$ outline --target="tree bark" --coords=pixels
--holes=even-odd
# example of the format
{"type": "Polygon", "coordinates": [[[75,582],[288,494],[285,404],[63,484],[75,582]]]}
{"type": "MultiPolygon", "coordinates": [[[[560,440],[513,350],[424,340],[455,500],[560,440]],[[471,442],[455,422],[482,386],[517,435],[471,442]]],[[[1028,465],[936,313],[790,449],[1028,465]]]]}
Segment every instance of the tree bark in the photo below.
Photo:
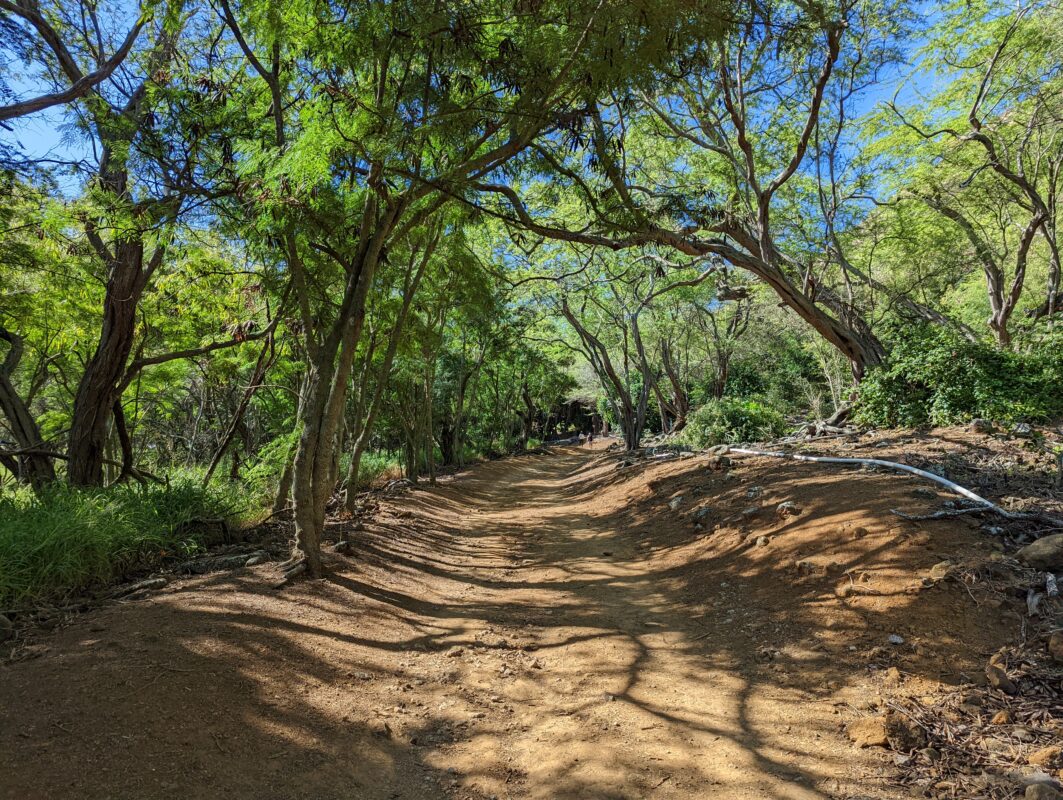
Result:
{"type": "Polygon", "coordinates": [[[68,482],[75,486],[102,486],[104,453],[107,440],[109,420],[134,342],[137,309],[148,279],[163,257],[163,248],[156,249],[149,262],[145,263],[143,241],[120,241],[114,259],[109,265],[109,277],[105,292],[102,326],[96,350],[85,367],[75,398],[68,447],[68,482]]]}
{"type": "Polygon", "coordinates": [[[378,218],[376,202],[370,199],[364,212],[358,250],[350,268],[342,302],[336,317],[324,341],[308,356],[307,401],[302,411],[301,430],[295,459],[292,490],[293,494],[297,548],[306,562],[306,572],[311,577],[320,577],[322,573],[320,547],[328,499],[334,486],[331,482],[336,437],[345,404],[355,353],[364,323],[365,304],[384,242],[391,231],[397,211],[392,207],[378,218]]]}
{"type": "MultiPolygon", "coordinates": [[[[7,355],[0,365],[0,409],[3,413],[20,450],[40,451],[44,449],[43,438],[39,427],[28,406],[13,384],[13,374],[23,356],[24,346],[22,337],[0,326],[0,339],[7,341],[10,346],[7,355]]],[[[19,456],[17,463],[5,462],[6,467],[15,466],[14,473],[18,478],[25,478],[35,490],[39,490],[46,485],[55,481],[55,472],[52,459],[40,452],[19,456]]]]}

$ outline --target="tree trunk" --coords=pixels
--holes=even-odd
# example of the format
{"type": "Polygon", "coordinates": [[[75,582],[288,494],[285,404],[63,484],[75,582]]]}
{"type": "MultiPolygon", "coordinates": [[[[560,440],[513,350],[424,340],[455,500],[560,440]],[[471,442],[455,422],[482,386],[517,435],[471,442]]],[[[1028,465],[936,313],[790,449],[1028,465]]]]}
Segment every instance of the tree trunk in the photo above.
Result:
{"type": "MultiPolygon", "coordinates": [[[[44,442],[38,425],[26,403],[14,387],[12,375],[22,357],[24,346],[22,337],[0,327],[0,339],[6,340],[10,345],[8,353],[0,367],[0,408],[20,450],[40,450],[44,448],[44,442]]],[[[19,457],[14,470],[15,478],[25,478],[36,491],[55,480],[55,471],[50,457],[37,453],[30,453],[19,457]]],[[[5,462],[9,469],[13,464],[5,462]]]]}
{"type": "Polygon", "coordinates": [[[294,457],[290,457],[287,461],[279,482],[278,488],[272,511],[275,514],[282,512],[288,506],[288,502],[290,497],[294,473],[294,457]]]}
{"type": "Polygon", "coordinates": [[[363,327],[365,303],[379,259],[381,249],[394,221],[394,209],[377,221],[375,204],[371,201],[364,214],[361,245],[351,268],[338,314],[325,339],[309,357],[307,401],[301,419],[302,427],[296,454],[293,481],[293,496],[295,507],[296,546],[306,561],[307,575],[320,578],[322,571],[320,548],[328,499],[334,487],[331,482],[337,434],[346,402],[346,394],[351,377],[354,357],[363,327]]]}
{"type": "Polygon", "coordinates": [[[159,247],[148,264],[143,263],[143,242],[139,240],[118,242],[116,256],[110,265],[103,310],[103,321],[96,350],[85,367],[75,397],[68,447],[68,481],[74,486],[101,486],[103,479],[103,462],[108,433],[108,425],[134,342],[137,309],[148,279],[164,255],[159,247]]]}
{"type": "Polygon", "coordinates": [[[113,410],[114,428],[119,442],[121,453],[121,468],[115,482],[122,482],[131,477],[137,477],[133,462],[134,456],[132,443],[127,426],[121,399],[120,398],[114,402],[113,410]]]}
{"type": "Polygon", "coordinates": [[[274,337],[270,332],[259,356],[250,381],[243,394],[227,430],[207,469],[202,482],[203,487],[208,485],[213,474],[224,454],[236,435],[246,412],[255,393],[258,389],[267,371],[274,361],[274,337]]]}
{"type": "Polygon", "coordinates": [[[670,405],[674,413],[675,421],[671,431],[678,431],[685,427],[690,406],[688,394],[679,375],[678,359],[673,359],[671,347],[667,341],[663,341],[661,349],[662,359],[666,375],[672,388],[673,400],[670,405]]]}
{"type": "Polygon", "coordinates": [[[416,271],[403,288],[403,301],[393,326],[372,397],[354,442],[346,483],[347,491],[345,502],[346,509],[353,514],[361,460],[371,437],[376,417],[382,404],[383,395],[388,383],[392,367],[413,300],[438,241],[438,232],[425,248],[416,271]]]}

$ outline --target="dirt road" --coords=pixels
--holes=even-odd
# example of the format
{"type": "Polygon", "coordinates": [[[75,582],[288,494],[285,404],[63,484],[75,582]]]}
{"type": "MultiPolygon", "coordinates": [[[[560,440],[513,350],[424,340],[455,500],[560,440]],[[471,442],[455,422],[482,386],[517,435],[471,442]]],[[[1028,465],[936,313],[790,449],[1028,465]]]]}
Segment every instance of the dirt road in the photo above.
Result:
{"type": "Polygon", "coordinates": [[[908,479],[753,461],[721,474],[696,459],[622,471],[599,451],[573,449],[480,465],[446,482],[386,500],[348,558],[336,556],[330,578],[271,591],[271,565],[177,582],[150,599],[105,607],[39,639],[38,657],[0,667],[0,797],[15,798],[770,798],[801,800],[908,796],[888,782],[892,766],[881,750],[856,750],[843,726],[875,705],[888,679],[920,692],[971,677],[1008,630],[1006,621],[987,622],[963,589],[944,583],[926,589],[920,577],[941,558],[985,553],[989,547],[960,521],[925,530],[888,513],[890,506],[915,504],[908,479]],[[794,517],[775,513],[783,500],[797,505],[794,517]]]}

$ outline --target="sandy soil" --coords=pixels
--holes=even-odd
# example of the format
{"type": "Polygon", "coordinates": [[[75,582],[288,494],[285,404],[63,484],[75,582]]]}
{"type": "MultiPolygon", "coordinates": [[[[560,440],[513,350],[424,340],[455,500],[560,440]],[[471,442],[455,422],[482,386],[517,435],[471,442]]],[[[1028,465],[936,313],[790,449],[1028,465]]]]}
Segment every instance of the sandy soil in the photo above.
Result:
{"type": "Polygon", "coordinates": [[[901,685],[909,695],[977,679],[990,653],[1019,634],[1019,615],[986,604],[959,581],[923,582],[932,564],[989,557],[991,542],[970,518],[918,523],[901,521],[889,509],[927,510],[936,502],[911,492],[924,484],[915,478],[760,459],[741,459],[730,472],[711,471],[701,457],[621,470],[601,449],[571,448],[479,465],[440,484],[385,500],[348,558],[335,555],[331,577],[271,590],[276,568],[268,565],[175,582],[149,599],[106,606],[38,639],[38,657],[0,666],[0,798],[774,798],[790,800],[908,797],[890,781],[896,769],[885,750],[853,748],[843,728],[901,685]],[[784,500],[801,508],[795,517],[775,513],[784,500]]]}

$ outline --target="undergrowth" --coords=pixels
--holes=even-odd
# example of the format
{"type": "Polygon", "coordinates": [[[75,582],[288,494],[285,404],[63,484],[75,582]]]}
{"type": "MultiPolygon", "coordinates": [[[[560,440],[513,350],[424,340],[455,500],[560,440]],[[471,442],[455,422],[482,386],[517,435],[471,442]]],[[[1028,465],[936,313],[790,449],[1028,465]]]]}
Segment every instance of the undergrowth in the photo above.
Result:
{"type": "Polygon", "coordinates": [[[243,510],[235,487],[214,486],[205,489],[188,476],[163,485],[122,485],[105,489],[77,489],[57,483],[36,495],[25,489],[0,495],[0,606],[14,606],[29,602],[59,600],[112,582],[126,575],[153,567],[172,557],[186,555],[203,547],[202,528],[197,529],[197,520],[230,518],[243,510]]]}
{"type": "Polygon", "coordinates": [[[746,399],[723,398],[709,401],[695,410],[690,416],[678,439],[683,443],[698,448],[722,444],[730,444],[771,439],[783,433],[787,423],[780,412],[756,400],[746,399]]]}
{"type": "Polygon", "coordinates": [[[1024,351],[999,349],[987,343],[967,341],[945,329],[926,326],[904,329],[893,337],[888,363],[872,370],[860,384],[856,418],[860,422],[884,427],[958,424],[978,417],[1004,423],[1045,421],[1063,416],[1063,343],[1048,341],[1024,351]]]}
{"type": "Polygon", "coordinates": [[[401,468],[397,458],[384,452],[367,452],[362,455],[359,466],[358,485],[359,489],[366,489],[372,487],[382,476],[393,472],[397,475],[401,473],[401,468]]]}

